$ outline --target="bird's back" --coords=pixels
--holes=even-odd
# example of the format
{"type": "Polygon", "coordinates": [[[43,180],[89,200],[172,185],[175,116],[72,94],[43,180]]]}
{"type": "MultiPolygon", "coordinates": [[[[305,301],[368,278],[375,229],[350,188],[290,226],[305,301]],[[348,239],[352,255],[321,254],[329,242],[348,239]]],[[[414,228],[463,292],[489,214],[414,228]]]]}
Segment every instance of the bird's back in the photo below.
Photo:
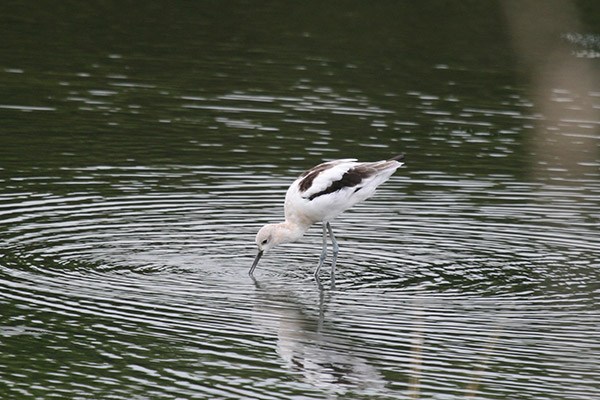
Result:
{"type": "Polygon", "coordinates": [[[386,181],[402,164],[397,157],[384,161],[359,163],[354,159],[337,160],[321,164],[307,171],[297,178],[287,191],[285,203],[285,210],[286,220],[295,220],[305,224],[311,224],[318,221],[330,221],[342,212],[359,202],[371,196],[379,185],[386,181]]]}

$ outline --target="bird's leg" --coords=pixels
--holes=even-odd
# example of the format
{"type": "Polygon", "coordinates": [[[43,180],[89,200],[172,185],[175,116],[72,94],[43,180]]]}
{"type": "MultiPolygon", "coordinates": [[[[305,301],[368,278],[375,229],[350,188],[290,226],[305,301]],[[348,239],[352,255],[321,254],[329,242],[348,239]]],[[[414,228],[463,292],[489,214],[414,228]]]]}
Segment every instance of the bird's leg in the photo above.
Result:
{"type": "Polygon", "coordinates": [[[335,269],[337,258],[339,251],[339,247],[337,242],[335,238],[331,227],[329,222],[327,222],[326,225],[328,231],[332,242],[333,250],[333,257],[331,269],[331,276],[332,282],[335,278],[335,269]]]}
{"type": "Polygon", "coordinates": [[[322,252],[319,261],[318,265],[314,273],[315,278],[318,280],[318,275],[323,264],[325,260],[327,252],[327,233],[326,226],[327,225],[323,224],[323,243],[322,252]]]}

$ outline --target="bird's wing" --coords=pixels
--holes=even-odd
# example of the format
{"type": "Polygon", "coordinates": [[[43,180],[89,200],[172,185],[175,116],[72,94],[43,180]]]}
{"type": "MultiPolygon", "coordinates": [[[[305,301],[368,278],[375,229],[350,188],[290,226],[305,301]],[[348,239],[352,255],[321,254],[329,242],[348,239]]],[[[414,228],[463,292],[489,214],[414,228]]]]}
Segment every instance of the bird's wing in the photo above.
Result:
{"type": "Polygon", "coordinates": [[[349,188],[360,187],[362,182],[371,176],[377,173],[377,170],[367,165],[354,162],[345,162],[331,165],[326,168],[318,169],[302,178],[297,182],[299,194],[304,199],[312,200],[321,196],[349,188]]]}

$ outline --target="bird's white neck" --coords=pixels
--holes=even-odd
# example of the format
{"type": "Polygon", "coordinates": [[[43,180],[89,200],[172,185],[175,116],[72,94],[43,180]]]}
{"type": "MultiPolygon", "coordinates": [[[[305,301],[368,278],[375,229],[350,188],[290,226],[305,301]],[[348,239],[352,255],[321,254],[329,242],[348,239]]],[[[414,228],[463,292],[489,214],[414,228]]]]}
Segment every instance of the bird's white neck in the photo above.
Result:
{"type": "Polygon", "coordinates": [[[292,222],[285,220],[287,221],[277,224],[276,223],[277,229],[277,237],[276,239],[277,243],[284,243],[293,242],[297,240],[302,237],[310,225],[301,224],[292,222]]]}

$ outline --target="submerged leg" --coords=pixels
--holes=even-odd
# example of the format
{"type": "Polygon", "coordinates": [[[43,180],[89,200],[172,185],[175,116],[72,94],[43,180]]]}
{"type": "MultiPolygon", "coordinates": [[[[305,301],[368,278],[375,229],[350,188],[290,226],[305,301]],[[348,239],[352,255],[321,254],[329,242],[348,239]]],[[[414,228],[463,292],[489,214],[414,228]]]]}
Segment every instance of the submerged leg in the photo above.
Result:
{"type": "Polygon", "coordinates": [[[318,279],[318,275],[323,264],[325,260],[327,252],[327,233],[326,226],[327,225],[323,224],[323,243],[322,252],[319,261],[318,265],[314,273],[315,278],[318,279]]]}
{"type": "Polygon", "coordinates": [[[337,242],[335,238],[331,227],[329,222],[327,222],[326,225],[330,237],[332,242],[333,250],[333,257],[331,269],[331,279],[334,280],[335,278],[335,270],[337,258],[339,251],[339,247],[337,242]]]}

